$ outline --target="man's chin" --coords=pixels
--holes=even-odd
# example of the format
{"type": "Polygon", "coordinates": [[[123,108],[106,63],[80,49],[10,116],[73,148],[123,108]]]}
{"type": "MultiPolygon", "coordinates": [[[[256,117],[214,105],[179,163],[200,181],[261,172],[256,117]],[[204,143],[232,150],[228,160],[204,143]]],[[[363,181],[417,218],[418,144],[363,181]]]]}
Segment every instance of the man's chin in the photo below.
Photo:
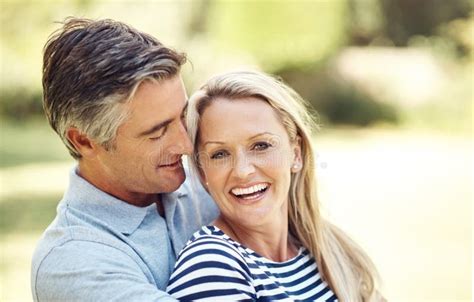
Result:
{"type": "Polygon", "coordinates": [[[170,193],[176,191],[184,182],[186,178],[186,173],[185,175],[184,169],[181,168],[180,171],[174,171],[174,173],[166,173],[166,175],[162,175],[160,178],[160,184],[163,193],[170,193]]]}

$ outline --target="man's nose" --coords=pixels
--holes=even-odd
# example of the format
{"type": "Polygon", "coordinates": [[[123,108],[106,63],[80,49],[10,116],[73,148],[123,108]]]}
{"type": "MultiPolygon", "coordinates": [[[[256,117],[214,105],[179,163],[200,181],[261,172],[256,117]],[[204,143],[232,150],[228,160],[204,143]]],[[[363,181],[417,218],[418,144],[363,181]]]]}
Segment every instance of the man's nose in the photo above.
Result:
{"type": "Polygon", "coordinates": [[[193,146],[191,141],[186,130],[185,126],[181,123],[178,127],[177,133],[175,138],[176,153],[182,154],[191,155],[193,150],[193,146]]]}
{"type": "Polygon", "coordinates": [[[251,158],[243,152],[238,152],[240,153],[235,156],[234,163],[233,172],[234,176],[240,179],[245,179],[247,178],[255,172],[255,167],[253,162],[251,158]]]}

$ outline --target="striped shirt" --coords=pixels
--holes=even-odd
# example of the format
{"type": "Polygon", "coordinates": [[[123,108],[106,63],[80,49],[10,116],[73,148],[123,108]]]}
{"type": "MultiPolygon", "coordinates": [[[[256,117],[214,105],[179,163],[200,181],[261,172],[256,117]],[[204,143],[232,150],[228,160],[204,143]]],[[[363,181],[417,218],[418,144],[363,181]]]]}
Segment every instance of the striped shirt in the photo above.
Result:
{"type": "Polygon", "coordinates": [[[214,226],[205,226],[199,231],[195,233],[180,253],[168,285],[167,290],[171,295],[182,301],[276,301],[337,301],[337,298],[325,282],[321,280],[316,263],[313,258],[305,248],[301,247],[296,257],[284,262],[276,262],[266,259],[250,249],[243,246],[229,237],[218,228],[214,226]]]}

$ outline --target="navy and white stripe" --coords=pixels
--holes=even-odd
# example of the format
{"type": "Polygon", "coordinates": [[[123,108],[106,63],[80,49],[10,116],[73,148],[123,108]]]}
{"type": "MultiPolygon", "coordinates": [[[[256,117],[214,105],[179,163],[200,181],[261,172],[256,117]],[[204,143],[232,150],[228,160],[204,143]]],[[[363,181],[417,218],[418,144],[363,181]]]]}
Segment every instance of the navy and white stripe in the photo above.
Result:
{"type": "Polygon", "coordinates": [[[218,228],[214,226],[205,226],[192,237],[181,252],[176,263],[174,272],[171,276],[167,289],[171,295],[182,301],[276,301],[337,301],[336,297],[325,282],[321,280],[316,263],[309,253],[305,248],[300,248],[297,256],[285,262],[273,262],[261,256],[231,239],[218,228]]]}

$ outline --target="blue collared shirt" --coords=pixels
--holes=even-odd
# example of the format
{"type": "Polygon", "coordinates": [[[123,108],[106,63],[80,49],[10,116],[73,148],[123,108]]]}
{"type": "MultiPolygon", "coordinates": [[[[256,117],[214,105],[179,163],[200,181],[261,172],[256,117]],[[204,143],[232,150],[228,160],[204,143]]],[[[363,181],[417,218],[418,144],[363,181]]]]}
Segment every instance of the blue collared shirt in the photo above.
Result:
{"type": "Polygon", "coordinates": [[[208,194],[201,189],[192,191],[188,180],[175,192],[161,195],[161,199],[164,209],[164,217],[159,215],[156,204],[145,207],[135,207],[100,190],[79,176],[75,169],[71,172],[69,187],[57,208],[57,216],[40,239],[33,257],[31,279],[33,297],[35,301],[176,301],[164,292],[175,263],[176,257],[186,242],[200,227],[209,223],[217,217],[218,210],[208,194]]]}

